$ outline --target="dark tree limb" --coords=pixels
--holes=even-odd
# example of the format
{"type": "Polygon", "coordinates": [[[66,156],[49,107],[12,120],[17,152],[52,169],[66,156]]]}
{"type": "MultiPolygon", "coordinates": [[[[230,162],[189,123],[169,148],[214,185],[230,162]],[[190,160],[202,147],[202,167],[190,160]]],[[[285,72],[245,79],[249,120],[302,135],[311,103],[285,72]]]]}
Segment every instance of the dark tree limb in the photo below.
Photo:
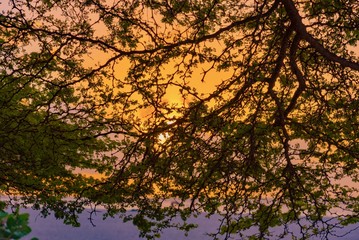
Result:
{"type": "Polygon", "coordinates": [[[303,24],[302,19],[293,1],[291,0],[282,0],[282,2],[287,12],[289,17],[291,20],[296,32],[306,41],[319,53],[324,57],[329,60],[338,63],[342,66],[344,67],[348,67],[354,70],[358,70],[359,72],[359,63],[348,60],[344,58],[338,56],[327,49],[316,39],[310,34],[308,32],[305,25],[303,24]]]}
{"type": "Polygon", "coordinates": [[[284,113],[285,117],[286,116],[293,110],[299,97],[304,90],[306,86],[305,80],[303,75],[299,68],[298,67],[295,59],[295,55],[298,48],[298,45],[300,41],[300,37],[297,34],[294,38],[293,42],[290,49],[290,64],[292,71],[296,77],[298,81],[299,85],[294,94],[289,104],[285,110],[284,113]]]}

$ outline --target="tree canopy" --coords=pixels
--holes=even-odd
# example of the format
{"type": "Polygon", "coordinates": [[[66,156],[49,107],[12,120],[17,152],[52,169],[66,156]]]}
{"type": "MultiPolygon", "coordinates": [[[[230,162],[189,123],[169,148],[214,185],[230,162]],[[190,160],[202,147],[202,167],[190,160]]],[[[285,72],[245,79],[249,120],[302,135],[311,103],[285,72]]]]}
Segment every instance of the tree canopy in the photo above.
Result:
{"type": "Polygon", "coordinates": [[[213,238],[279,238],[288,236],[303,239],[316,235],[325,239],[336,234],[335,229],[359,221],[358,183],[359,179],[359,55],[357,45],[359,38],[359,5],[357,0],[267,0],[263,1],[227,0],[11,0],[1,4],[0,25],[0,192],[9,197],[7,204],[30,204],[45,215],[52,211],[67,223],[77,225],[77,216],[87,206],[104,206],[109,216],[119,215],[138,226],[142,237],[159,237],[162,229],[172,227],[187,231],[194,227],[186,220],[199,214],[220,216],[217,229],[210,233],[213,238]],[[136,214],[125,215],[128,208],[138,208],[136,214]],[[177,204],[169,206],[164,203],[173,198],[177,204]],[[271,235],[276,225],[280,229],[276,236],[271,235]],[[290,224],[296,224],[299,231],[291,231],[290,224]]]}

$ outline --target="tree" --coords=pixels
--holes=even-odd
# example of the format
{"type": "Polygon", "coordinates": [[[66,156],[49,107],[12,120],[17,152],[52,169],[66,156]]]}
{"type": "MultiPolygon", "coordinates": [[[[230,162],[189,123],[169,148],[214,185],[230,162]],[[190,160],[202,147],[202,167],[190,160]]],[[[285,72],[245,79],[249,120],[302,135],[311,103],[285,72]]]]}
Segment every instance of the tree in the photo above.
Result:
{"type": "Polygon", "coordinates": [[[32,204],[37,209],[42,209],[42,213],[46,216],[49,210],[55,211],[55,215],[60,218],[64,218],[66,223],[78,224],[77,217],[74,213],[83,211],[86,201],[82,199],[82,192],[98,181],[92,177],[83,176],[77,169],[96,169],[100,172],[107,172],[111,167],[110,162],[115,159],[106,153],[112,146],[111,140],[105,136],[101,136],[105,124],[104,119],[100,119],[102,113],[92,104],[83,97],[75,96],[75,90],[71,82],[81,68],[71,56],[55,56],[62,50],[70,53],[72,46],[61,46],[56,54],[51,54],[51,49],[55,47],[56,43],[36,41],[37,32],[21,29],[25,26],[18,25],[24,16],[15,10],[18,3],[14,3],[13,8],[9,10],[8,15],[1,15],[1,27],[0,40],[1,44],[0,99],[0,172],[0,191],[9,196],[9,204],[16,204],[20,195],[22,204],[32,204]],[[66,196],[74,196],[74,201],[63,201],[66,196]]]}
{"type": "Polygon", "coordinates": [[[24,203],[33,203],[44,211],[55,210],[58,217],[70,223],[76,223],[76,213],[81,212],[85,204],[104,205],[110,215],[119,214],[139,227],[141,235],[149,238],[158,236],[163,228],[174,227],[187,231],[194,226],[187,223],[188,217],[204,212],[210,216],[218,213],[222,219],[212,236],[228,239],[233,235],[244,238],[249,234],[248,229],[255,231],[254,238],[264,239],[271,236],[272,227],[279,226],[282,232],[273,238],[291,236],[304,239],[316,235],[327,238],[336,233],[335,229],[358,221],[359,125],[358,52],[356,46],[359,36],[359,6],[356,0],[323,0],[303,1],[285,0],[259,1],[217,0],[203,1],[141,0],[111,1],[89,0],[12,0],[0,16],[1,66],[1,169],[3,173],[0,189],[9,195],[20,194],[24,203]],[[77,172],[77,168],[92,169],[103,174],[96,179],[77,172]],[[135,216],[124,215],[129,207],[139,208],[135,216]],[[165,199],[176,199],[178,205],[164,206],[165,199]],[[299,232],[290,231],[289,224],[298,224],[299,232]],[[64,196],[71,196],[76,200],[66,201],[64,196]],[[178,224],[178,215],[183,221],[178,224]]]}

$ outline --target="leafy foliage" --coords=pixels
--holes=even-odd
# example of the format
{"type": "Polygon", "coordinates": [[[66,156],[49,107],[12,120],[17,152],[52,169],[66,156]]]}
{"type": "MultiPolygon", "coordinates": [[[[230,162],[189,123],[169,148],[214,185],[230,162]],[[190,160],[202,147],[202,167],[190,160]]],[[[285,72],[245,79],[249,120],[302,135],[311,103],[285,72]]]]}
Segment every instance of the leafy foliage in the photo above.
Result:
{"type": "Polygon", "coordinates": [[[138,226],[142,237],[159,237],[162,229],[172,227],[188,231],[195,226],[187,222],[189,218],[205,212],[208,216],[217,215],[221,217],[217,230],[210,235],[227,239],[234,235],[241,238],[309,238],[315,235],[327,239],[340,227],[358,221],[359,140],[359,69],[357,48],[359,23],[359,6],[356,0],[320,0],[306,1],[284,0],[256,1],[220,0],[201,1],[183,0],[179,1],[141,0],[108,1],[104,0],[14,0],[8,2],[0,16],[0,171],[0,191],[11,197],[9,203],[32,204],[46,216],[52,211],[67,224],[78,225],[77,216],[87,206],[104,206],[107,210],[106,216],[118,215],[138,226]],[[125,214],[128,208],[139,209],[134,216],[125,214]],[[292,224],[297,224],[300,230],[295,233],[288,228],[292,224]],[[272,229],[277,226],[282,232],[274,237],[272,229]],[[166,206],[168,199],[175,199],[177,204],[166,206]],[[91,176],[84,173],[89,170],[99,175],[91,176]]]}
{"type": "MultiPolygon", "coordinates": [[[[15,213],[10,214],[1,209],[0,212],[0,238],[5,240],[9,239],[19,239],[27,235],[31,232],[31,228],[28,225],[29,214],[25,213],[21,214],[19,213],[19,209],[16,209],[15,213]]],[[[30,240],[37,240],[37,238],[33,238],[30,240]]]]}

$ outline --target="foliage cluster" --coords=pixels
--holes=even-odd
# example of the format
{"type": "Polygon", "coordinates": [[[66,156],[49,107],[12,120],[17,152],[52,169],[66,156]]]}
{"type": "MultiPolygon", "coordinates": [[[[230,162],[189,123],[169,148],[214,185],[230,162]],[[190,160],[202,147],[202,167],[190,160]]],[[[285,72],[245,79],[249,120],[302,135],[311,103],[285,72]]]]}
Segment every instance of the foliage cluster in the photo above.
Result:
{"type": "MultiPolygon", "coordinates": [[[[0,209],[0,239],[4,240],[19,239],[27,235],[31,232],[31,228],[28,226],[29,214],[25,213],[20,214],[18,209],[13,213],[8,213],[1,208],[0,209]]],[[[37,240],[37,238],[33,238],[30,240],[37,240]]]]}

